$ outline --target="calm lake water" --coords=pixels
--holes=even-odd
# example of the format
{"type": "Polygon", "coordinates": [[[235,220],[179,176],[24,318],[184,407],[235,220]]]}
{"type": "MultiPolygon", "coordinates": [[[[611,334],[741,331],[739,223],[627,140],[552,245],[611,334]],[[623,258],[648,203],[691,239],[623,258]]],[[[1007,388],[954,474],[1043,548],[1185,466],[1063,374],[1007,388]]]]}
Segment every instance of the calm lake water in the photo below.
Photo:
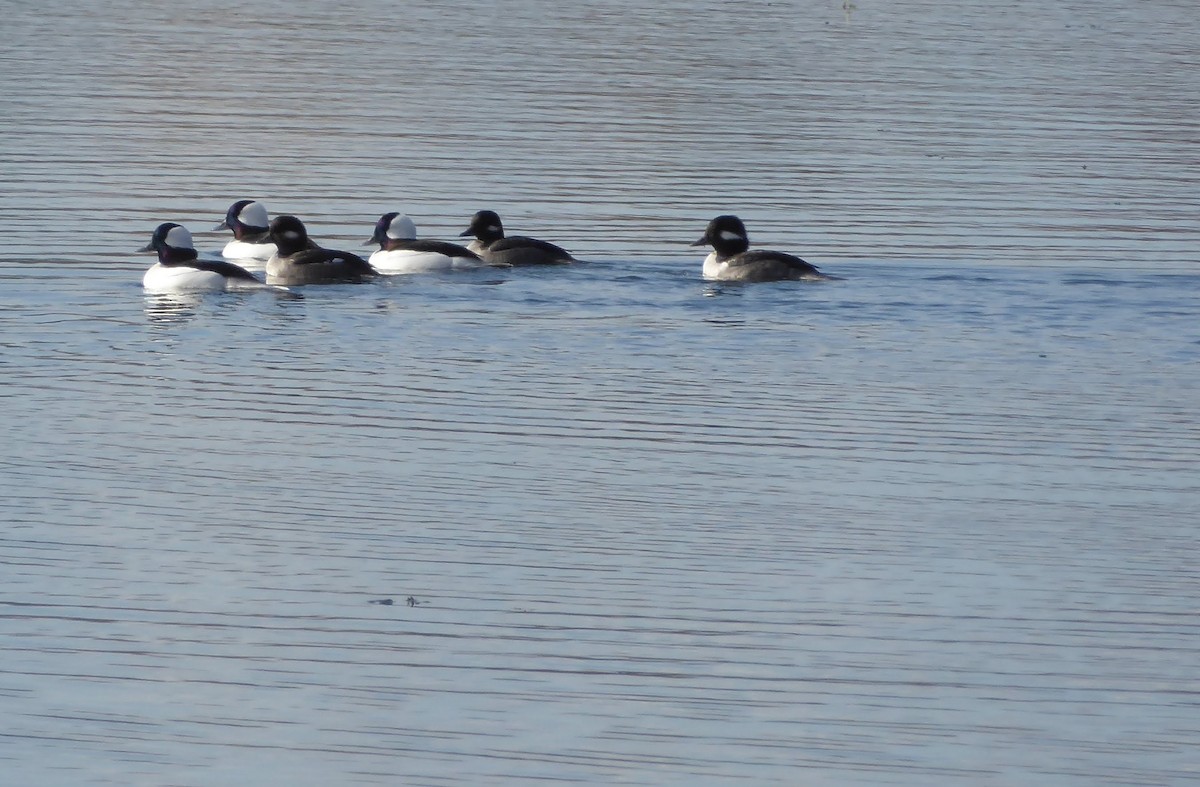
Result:
{"type": "Polygon", "coordinates": [[[0,771],[12,785],[462,785],[466,784],[1177,785],[1200,780],[1200,414],[1199,11],[1194,2],[749,2],[421,4],[197,1],[184,8],[121,0],[62,11],[9,2],[0,49],[0,429],[0,565],[0,771]],[[551,239],[589,262],[568,268],[415,276],[273,293],[148,297],[139,282],[151,260],[134,254],[160,221],[181,221],[215,255],[227,236],[205,232],[240,197],[301,216],[324,244],[356,250],[382,211],[408,211],[424,236],[453,239],[479,208],[497,209],[511,230],[551,239]],[[742,215],[756,245],[797,252],[841,281],[733,286],[703,283],[695,241],[714,214],[742,215]]]}

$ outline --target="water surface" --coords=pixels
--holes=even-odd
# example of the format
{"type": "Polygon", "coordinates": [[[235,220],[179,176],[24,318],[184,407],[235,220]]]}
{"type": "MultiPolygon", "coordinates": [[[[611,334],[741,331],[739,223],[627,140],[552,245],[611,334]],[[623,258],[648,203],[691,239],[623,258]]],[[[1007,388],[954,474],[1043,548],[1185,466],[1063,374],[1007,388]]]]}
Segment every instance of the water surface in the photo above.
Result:
{"type": "Polygon", "coordinates": [[[1200,773],[1194,542],[1200,502],[1195,166],[1197,13],[1190,3],[943,4],[709,3],[399,7],[367,2],[191,6],[185,10],[124,1],[52,16],[24,3],[9,8],[0,56],[0,217],[1,513],[0,686],[6,721],[0,755],[6,778],[25,785],[426,784],[1188,784],[1200,773]],[[153,298],[138,285],[149,260],[132,254],[161,220],[185,223],[208,254],[226,241],[205,231],[243,196],[303,217],[322,242],[355,249],[382,211],[407,210],[427,237],[452,238],[481,207],[590,261],[567,269],[474,272],[265,293],[153,298]],[[800,253],[841,281],[734,286],[701,282],[694,238],[720,212],[741,214],[757,244],[800,253]]]}

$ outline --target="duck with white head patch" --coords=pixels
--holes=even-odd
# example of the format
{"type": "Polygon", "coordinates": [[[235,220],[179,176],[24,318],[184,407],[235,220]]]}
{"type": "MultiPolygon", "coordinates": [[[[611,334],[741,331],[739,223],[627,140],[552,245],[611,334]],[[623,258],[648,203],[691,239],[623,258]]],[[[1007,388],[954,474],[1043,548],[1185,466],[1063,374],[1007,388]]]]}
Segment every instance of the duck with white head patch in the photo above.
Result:
{"type": "Polygon", "coordinates": [[[274,218],[270,225],[271,237],[277,247],[277,252],[266,262],[267,283],[283,285],[359,282],[377,273],[367,261],[352,253],[318,247],[311,243],[303,222],[295,216],[285,215],[274,218]]]}
{"type": "Polygon", "coordinates": [[[483,210],[475,213],[467,230],[460,233],[460,237],[473,236],[477,239],[466,247],[478,254],[489,263],[518,266],[523,265],[565,264],[575,262],[571,254],[559,246],[537,239],[520,236],[506,236],[498,214],[490,210],[483,210]]]}
{"type": "Polygon", "coordinates": [[[232,289],[265,288],[264,284],[248,271],[232,263],[221,261],[200,260],[189,231],[179,224],[167,222],[157,227],[149,244],[138,251],[158,253],[158,262],[147,270],[143,278],[143,286],[148,292],[222,291],[232,289]]]}
{"type": "Polygon", "coordinates": [[[783,252],[757,249],[749,251],[749,239],[744,224],[736,215],[721,215],[710,221],[702,238],[689,245],[694,246],[709,245],[714,249],[703,262],[702,276],[709,280],[758,282],[786,280],[820,280],[830,278],[801,258],[783,252]]]}
{"type": "Polygon", "coordinates": [[[275,254],[277,247],[271,240],[268,213],[263,203],[247,199],[237,201],[230,206],[223,221],[212,229],[214,231],[231,230],[235,238],[228,242],[221,252],[225,258],[265,261],[275,254]]]}
{"type": "Polygon", "coordinates": [[[382,215],[375,226],[374,235],[362,245],[378,244],[381,248],[370,255],[369,262],[378,271],[385,274],[405,274],[476,268],[487,264],[479,255],[460,245],[441,241],[417,239],[416,225],[411,218],[398,212],[390,212],[382,215]]]}

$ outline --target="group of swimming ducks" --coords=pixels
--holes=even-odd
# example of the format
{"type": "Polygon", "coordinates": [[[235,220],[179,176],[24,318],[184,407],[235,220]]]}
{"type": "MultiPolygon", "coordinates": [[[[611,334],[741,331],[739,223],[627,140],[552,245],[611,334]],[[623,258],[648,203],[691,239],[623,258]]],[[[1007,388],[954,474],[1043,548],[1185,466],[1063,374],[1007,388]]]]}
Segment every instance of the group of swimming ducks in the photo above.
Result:
{"type": "MultiPolygon", "coordinates": [[[[302,221],[293,215],[282,215],[270,220],[265,205],[252,199],[235,202],[214,231],[231,230],[235,236],[222,250],[223,261],[200,259],[189,231],[175,222],[158,225],[149,244],[140,251],[157,253],[158,261],[144,274],[143,287],[152,292],[206,291],[361,281],[378,275],[418,273],[472,268],[570,264],[577,261],[566,249],[542,240],[520,236],[506,236],[499,216],[491,210],[478,211],[460,237],[474,237],[467,246],[435,240],[418,239],[414,222],[406,215],[394,211],[380,216],[372,236],[362,245],[379,245],[368,261],[353,253],[321,247],[311,240],[302,221]],[[265,282],[246,269],[260,265],[265,269],[265,282]]],[[[743,221],[729,214],[714,218],[694,246],[711,246],[713,250],[704,261],[702,271],[705,280],[765,281],[830,278],[797,256],[775,251],[751,249],[743,221]]]]}

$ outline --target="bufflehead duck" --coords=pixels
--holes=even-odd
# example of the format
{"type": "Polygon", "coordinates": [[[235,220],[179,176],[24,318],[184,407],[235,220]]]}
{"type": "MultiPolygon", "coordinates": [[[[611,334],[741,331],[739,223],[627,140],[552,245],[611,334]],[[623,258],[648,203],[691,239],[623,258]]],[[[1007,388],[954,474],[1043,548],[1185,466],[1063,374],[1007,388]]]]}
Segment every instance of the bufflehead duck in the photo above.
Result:
{"type": "Polygon", "coordinates": [[[396,212],[389,212],[381,216],[376,225],[373,236],[362,245],[379,244],[380,249],[371,254],[369,262],[378,272],[390,274],[415,273],[479,267],[486,264],[479,255],[460,245],[433,240],[417,240],[415,223],[407,215],[396,212]]]}
{"type": "Polygon", "coordinates": [[[232,263],[221,261],[199,260],[190,232],[181,225],[174,223],[163,223],[157,227],[149,244],[138,251],[158,253],[158,262],[147,270],[143,278],[144,289],[154,292],[207,291],[219,291],[242,288],[262,288],[266,286],[248,271],[232,263]]]}
{"type": "Polygon", "coordinates": [[[515,265],[561,264],[575,262],[574,258],[565,250],[558,246],[541,240],[518,236],[506,237],[499,216],[494,211],[484,210],[474,214],[468,229],[461,233],[459,237],[474,236],[477,240],[469,243],[468,248],[478,254],[489,263],[515,265]]]}
{"type": "Polygon", "coordinates": [[[245,259],[265,261],[275,254],[277,249],[270,237],[269,220],[267,210],[262,203],[252,200],[239,200],[231,205],[226,214],[224,221],[214,227],[212,231],[232,230],[235,238],[226,244],[222,252],[223,256],[234,259],[245,259]]]}
{"type": "Polygon", "coordinates": [[[743,223],[738,217],[731,215],[721,215],[710,221],[702,238],[689,245],[694,246],[711,245],[714,250],[704,261],[702,270],[703,278],[711,280],[743,281],[752,282],[807,279],[828,279],[817,268],[798,257],[781,252],[761,249],[749,250],[749,239],[743,223]]]}
{"type": "Polygon", "coordinates": [[[274,218],[270,225],[271,237],[277,247],[277,252],[266,263],[267,283],[286,285],[347,282],[357,282],[377,273],[363,258],[348,252],[321,248],[310,243],[304,224],[295,216],[285,215],[274,218]]]}

